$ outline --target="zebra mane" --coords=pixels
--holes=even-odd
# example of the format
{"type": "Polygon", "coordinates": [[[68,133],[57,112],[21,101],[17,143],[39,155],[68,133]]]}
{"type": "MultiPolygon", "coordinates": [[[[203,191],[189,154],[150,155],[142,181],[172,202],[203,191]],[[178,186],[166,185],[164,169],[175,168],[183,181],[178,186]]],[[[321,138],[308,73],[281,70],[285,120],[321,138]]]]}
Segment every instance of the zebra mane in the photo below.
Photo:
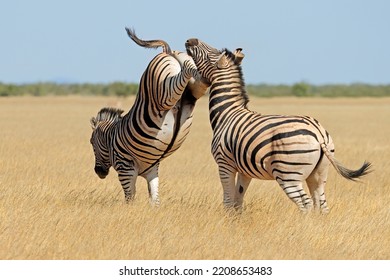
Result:
{"type": "Polygon", "coordinates": [[[125,111],[115,108],[104,107],[106,108],[102,108],[98,113],[96,117],[91,118],[91,124],[93,129],[97,129],[95,128],[102,122],[106,122],[115,123],[121,120],[122,118],[121,114],[125,111]]]}
{"type": "Polygon", "coordinates": [[[247,105],[249,101],[249,97],[246,91],[245,83],[243,74],[242,69],[240,63],[237,63],[235,58],[235,54],[226,48],[225,48],[221,50],[221,53],[225,52],[225,54],[232,62],[237,68],[237,69],[239,73],[239,77],[241,82],[241,89],[240,87],[241,94],[244,100],[244,107],[247,108],[247,105]]]}

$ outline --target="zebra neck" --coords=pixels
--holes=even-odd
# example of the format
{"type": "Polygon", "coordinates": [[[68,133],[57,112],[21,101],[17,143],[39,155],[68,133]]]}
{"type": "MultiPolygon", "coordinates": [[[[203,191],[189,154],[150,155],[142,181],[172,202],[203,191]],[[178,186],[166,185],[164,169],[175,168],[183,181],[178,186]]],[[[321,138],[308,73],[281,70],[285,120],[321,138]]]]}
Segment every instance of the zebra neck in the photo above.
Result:
{"type": "Polygon", "coordinates": [[[213,83],[210,90],[209,101],[209,112],[210,122],[213,129],[219,124],[223,122],[228,119],[227,116],[230,115],[239,110],[247,110],[246,106],[248,99],[241,83],[228,82],[224,83],[219,82],[217,83],[213,83]]]}

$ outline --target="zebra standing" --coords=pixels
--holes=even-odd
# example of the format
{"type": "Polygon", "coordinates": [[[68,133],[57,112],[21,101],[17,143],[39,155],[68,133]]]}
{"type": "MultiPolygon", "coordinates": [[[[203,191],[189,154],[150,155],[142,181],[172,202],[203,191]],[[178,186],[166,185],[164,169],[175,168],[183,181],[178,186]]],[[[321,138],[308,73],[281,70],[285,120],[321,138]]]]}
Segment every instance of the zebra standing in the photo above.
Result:
{"type": "Polygon", "coordinates": [[[187,52],[193,59],[201,75],[210,82],[209,110],[211,126],[213,131],[212,154],[219,167],[219,175],[223,187],[224,203],[227,208],[241,209],[244,195],[252,178],[268,180],[276,180],[288,197],[304,212],[310,209],[313,205],[325,214],[329,211],[326,200],[324,189],[327,178],[329,164],[333,165],[339,174],[348,179],[354,180],[369,172],[370,163],[365,162],[359,170],[350,170],[342,166],[334,157],[334,145],[331,137],[318,121],[310,117],[302,116],[262,115],[251,111],[247,108],[248,98],[246,93],[240,64],[244,56],[238,48],[234,54],[226,49],[220,51],[197,39],[189,39],[186,43],[187,52]],[[303,186],[305,180],[311,193],[311,199],[305,192],[303,186]]]}
{"type": "Polygon", "coordinates": [[[187,54],[171,50],[168,44],[162,40],[143,41],[138,38],[134,31],[126,28],[127,33],[132,40],[139,45],[148,48],[163,47],[163,52],[155,56],[150,62],[141,78],[138,93],[134,104],[128,113],[121,117],[123,111],[111,108],[103,108],[96,117],[90,119],[93,130],[91,140],[95,156],[95,171],[99,177],[103,179],[107,176],[111,166],[117,171],[127,202],[133,199],[136,191],[135,185],[137,176],[142,176],[147,180],[150,200],[155,204],[159,204],[158,187],[159,183],[158,176],[158,170],[160,161],[169,156],[180,147],[189,132],[192,121],[194,107],[197,100],[207,91],[208,85],[201,79],[191,58],[187,54]]]}

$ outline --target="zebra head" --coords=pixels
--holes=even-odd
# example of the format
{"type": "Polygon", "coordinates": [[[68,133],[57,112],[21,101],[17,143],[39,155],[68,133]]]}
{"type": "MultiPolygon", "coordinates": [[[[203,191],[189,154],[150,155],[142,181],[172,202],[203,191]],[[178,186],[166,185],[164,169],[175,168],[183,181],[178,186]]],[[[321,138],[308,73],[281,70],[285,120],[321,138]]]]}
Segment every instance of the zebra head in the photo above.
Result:
{"type": "Polygon", "coordinates": [[[185,44],[186,49],[188,54],[192,57],[198,70],[201,75],[211,83],[215,80],[216,75],[222,70],[227,70],[240,65],[244,57],[244,55],[241,48],[237,48],[234,53],[226,49],[221,50],[223,51],[218,50],[211,46],[195,38],[187,40],[185,44]]]}
{"type": "Polygon", "coordinates": [[[111,108],[102,108],[98,113],[96,117],[91,118],[90,122],[93,130],[90,142],[92,144],[95,157],[95,172],[99,177],[99,178],[103,179],[107,176],[109,172],[109,168],[111,167],[110,152],[111,148],[110,145],[110,128],[114,127],[115,123],[122,119],[123,110],[111,108]]]}

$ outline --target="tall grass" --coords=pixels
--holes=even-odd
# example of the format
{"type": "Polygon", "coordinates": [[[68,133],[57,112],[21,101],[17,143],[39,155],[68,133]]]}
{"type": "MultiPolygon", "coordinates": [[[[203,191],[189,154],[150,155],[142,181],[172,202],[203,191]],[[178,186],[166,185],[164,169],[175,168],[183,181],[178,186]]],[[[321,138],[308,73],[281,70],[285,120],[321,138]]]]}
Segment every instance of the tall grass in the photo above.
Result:
{"type": "Polygon", "coordinates": [[[302,215],[273,181],[253,180],[245,198],[245,210],[240,216],[232,217],[224,213],[222,205],[222,189],[218,178],[217,167],[210,153],[211,130],[208,121],[207,98],[201,99],[197,105],[191,133],[181,149],[161,163],[160,175],[161,189],[161,206],[155,209],[149,204],[146,183],[142,178],[138,178],[136,200],[128,206],[124,202],[124,197],[114,169],[105,180],[101,180],[93,173],[94,157],[89,141],[91,131],[89,120],[102,106],[119,106],[128,111],[134,98],[119,99],[112,97],[45,97],[1,98],[0,104],[0,259],[390,259],[390,194],[389,190],[390,126],[390,99],[299,99],[295,98],[251,99],[248,108],[264,113],[301,114],[314,116],[328,129],[336,144],[336,157],[348,167],[358,168],[365,159],[373,162],[375,171],[359,183],[348,182],[331,169],[326,190],[331,211],[327,216],[314,213],[302,215]]]}

